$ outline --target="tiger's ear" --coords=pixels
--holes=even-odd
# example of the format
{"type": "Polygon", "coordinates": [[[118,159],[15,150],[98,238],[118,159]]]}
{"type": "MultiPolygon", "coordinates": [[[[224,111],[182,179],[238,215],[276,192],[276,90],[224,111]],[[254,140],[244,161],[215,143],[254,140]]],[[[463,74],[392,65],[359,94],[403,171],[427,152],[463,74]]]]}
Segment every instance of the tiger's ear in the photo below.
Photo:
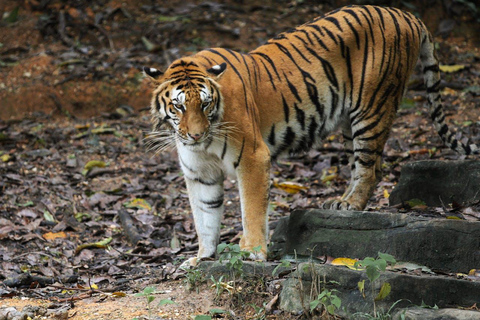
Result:
{"type": "Polygon", "coordinates": [[[143,67],[143,72],[145,76],[145,78],[147,78],[151,84],[158,85],[158,80],[164,73],[158,69],[146,67],[143,67]]]}
{"type": "Polygon", "coordinates": [[[207,70],[207,72],[215,76],[217,81],[223,74],[226,69],[227,65],[225,62],[218,65],[216,65],[207,70]]]}

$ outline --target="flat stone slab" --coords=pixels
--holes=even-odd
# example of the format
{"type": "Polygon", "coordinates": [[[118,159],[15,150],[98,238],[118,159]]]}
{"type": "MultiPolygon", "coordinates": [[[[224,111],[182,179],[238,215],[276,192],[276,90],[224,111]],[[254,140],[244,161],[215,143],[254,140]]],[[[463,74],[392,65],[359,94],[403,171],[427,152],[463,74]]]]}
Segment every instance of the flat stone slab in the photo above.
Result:
{"type": "MultiPolygon", "coordinates": [[[[394,313],[395,309],[422,305],[423,303],[432,307],[436,305],[441,308],[454,306],[469,307],[480,301],[480,282],[461,280],[443,276],[417,276],[388,271],[381,274],[380,278],[374,282],[374,296],[370,289],[370,283],[364,271],[351,270],[345,267],[307,263],[301,263],[295,272],[284,282],[280,298],[280,309],[297,314],[309,309],[309,302],[314,299],[319,292],[315,292],[315,288],[323,288],[339,290],[335,294],[341,299],[343,308],[337,313],[348,319],[366,319],[363,317],[354,315],[358,313],[373,313],[373,298],[379,291],[382,284],[387,281],[391,286],[391,292],[385,299],[376,302],[377,309],[386,312],[395,304],[390,313],[394,313]],[[365,279],[365,297],[358,291],[357,283],[365,279]],[[327,284],[319,283],[325,279],[327,284]],[[312,294],[312,284],[314,289],[312,294]]],[[[438,319],[436,318],[415,318],[413,310],[409,319],[438,319]]],[[[467,319],[480,319],[480,312],[475,312],[477,318],[464,318],[467,319]]],[[[446,317],[440,319],[456,319],[458,318],[446,317]]]]}
{"type": "Polygon", "coordinates": [[[339,211],[329,210],[298,210],[279,222],[272,237],[269,251],[273,258],[280,259],[287,256],[315,257],[324,256],[357,258],[376,257],[378,252],[388,253],[392,255],[399,261],[409,261],[438,270],[449,272],[460,272],[467,273],[470,269],[480,268],[480,222],[444,219],[430,219],[399,214],[371,212],[339,211]]]}
{"type": "MultiPolygon", "coordinates": [[[[263,262],[243,261],[242,273],[248,276],[272,276],[273,271],[277,267],[278,263],[267,262],[263,262]]],[[[222,263],[218,261],[201,261],[198,265],[198,269],[202,270],[205,274],[206,278],[210,278],[212,276],[217,279],[221,276],[230,276],[233,271],[229,269],[226,265],[226,260],[222,263]]],[[[280,272],[286,269],[281,267],[277,268],[276,272],[280,272]]]]}
{"type": "Polygon", "coordinates": [[[480,201],[480,161],[476,160],[466,160],[462,161],[421,161],[408,163],[402,167],[400,179],[398,184],[392,192],[389,198],[390,205],[394,205],[414,199],[419,199],[425,202],[429,206],[437,206],[446,205],[454,201],[463,205],[470,205],[480,201]]]}
{"type": "Polygon", "coordinates": [[[445,309],[433,309],[419,308],[414,308],[399,310],[393,315],[392,319],[395,320],[451,320],[476,320],[480,319],[480,312],[476,311],[447,308],[445,309]]]}

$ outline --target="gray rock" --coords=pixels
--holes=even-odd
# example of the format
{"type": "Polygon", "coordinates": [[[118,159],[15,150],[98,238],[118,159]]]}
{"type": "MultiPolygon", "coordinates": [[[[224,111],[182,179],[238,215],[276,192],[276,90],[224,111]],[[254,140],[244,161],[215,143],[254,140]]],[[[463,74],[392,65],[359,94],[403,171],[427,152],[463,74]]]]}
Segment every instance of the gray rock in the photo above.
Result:
{"type": "MultiPolygon", "coordinates": [[[[363,271],[352,270],[345,267],[307,263],[301,263],[293,274],[284,282],[280,298],[280,309],[297,314],[309,309],[309,302],[313,300],[323,288],[338,290],[337,295],[342,301],[342,309],[338,314],[349,319],[363,319],[359,314],[373,314],[373,296],[378,293],[382,284],[388,282],[391,286],[391,292],[385,299],[376,302],[377,312],[393,314],[397,308],[404,308],[414,305],[418,306],[423,304],[442,307],[454,305],[467,307],[477,303],[480,296],[480,283],[464,280],[460,280],[442,276],[421,276],[407,275],[388,271],[381,274],[380,278],[374,282],[374,293],[370,289],[370,283],[363,271]],[[358,282],[365,279],[365,297],[358,291],[358,282]]],[[[424,319],[422,318],[406,318],[410,319],[424,319]]]]}
{"type": "Polygon", "coordinates": [[[418,308],[401,309],[396,312],[395,313],[392,318],[394,320],[402,320],[400,319],[409,320],[476,320],[480,319],[480,312],[476,311],[469,310],[453,309],[449,308],[445,309],[430,309],[420,308],[416,307],[418,308]]]}
{"type": "Polygon", "coordinates": [[[476,160],[468,160],[463,161],[421,161],[409,163],[402,167],[400,181],[389,197],[390,205],[395,205],[413,199],[419,199],[425,202],[429,206],[437,206],[446,205],[454,201],[460,204],[472,204],[480,201],[480,161],[476,160]]]}
{"type": "Polygon", "coordinates": [[[292,257],[295,253],[300,257],[315,257],[324,256],[357,258],[376,257],[378,252],[388,253],[394,256],[398,261],[409,261],[435,269],[450,272],[462,272],[467,274],[468,270],[480,267],[480,222],[464,221],[444,219],[429,219],[399,214],[364,212],[319,210],[299,210],[292,213],[290,217],[279,223],[280,227],[276,229],[272,237],[270,251],[277,259],[288,256],[292,257]]]}
{"type": "MultiPolygon", "coordinates": [[[[278,263],[267,262],[263,262],[243,261],[243,264],[241,274],[248,276],[264,276],[271,277],[275,269],[275,274],[286,270],[287,268],[282,267],[276,268],[278,265],[278,263]]],[[[233,271],[229,270],[226,265],[226,262],[221,263],[217,261],[202,261],[198,264],[198,268],[204,272],[206,278],[210,278],[212,276],[217,279],[223,275],[233,277],[233,271]]]]}

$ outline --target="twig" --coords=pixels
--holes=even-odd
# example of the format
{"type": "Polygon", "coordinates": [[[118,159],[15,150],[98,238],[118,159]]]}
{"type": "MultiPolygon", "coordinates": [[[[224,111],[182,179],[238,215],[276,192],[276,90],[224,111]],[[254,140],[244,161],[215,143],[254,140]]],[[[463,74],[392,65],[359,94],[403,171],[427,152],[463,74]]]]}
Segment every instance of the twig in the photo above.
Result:
{"type": "Polygon", "coordinates": [[[60,10],[59,15],[59,21],[58,28],[57,30],[59,34],[62,41],[66,44],[74,47],[74,41],[68,37],[65,33],[66,23],[64,10],[60,10]]]}
{"type": "Polygon", "coordinates": [[[97,29],[106,37],[109,44],[110,50],[114,51],[115,50],[113,42],[111,38],[108,34],[106,30],[104,28],[97,24],[88,24],[89,26],[97,29]]]}
{"type": "Polygon", "coordinates": [[[53,257],[53,255],[51,254],[47,254],[43,252],[28,252],[20,254],[19,254],[11,258],[11,260],[15,260],[20,258],[24,256],[37,254],[49,257],[53,257]]]}
{"type": "Polygon", "coordinates": [[[71,287],[67,287],[59,285],[52,284],[47,286],[62,290],[67,290],[78,291],[96,293],[108,293],[115,292],[120,290],[119,287],[110,288],[102,289],[82,288],[71,287]]]}
{"type": "Polygon", "coordinates": [[[85,293],[81,295],[73,297],[60,299],[61,298],[54,297],[52,297],[49,299],[57,302],[65,302],[76,301],[86,299],[91,297],[92,293],[90,291],[89,293],[85,293]]]}
{"type": "Polygon", "coordinates": [[[116,251],[123,255],[128,256],[142,258],[146,259],[150,259],[155,257],[157,257],[153,255],[139,254],[129,253],[123,252],[115,248],[112,248],[116,251]]]}

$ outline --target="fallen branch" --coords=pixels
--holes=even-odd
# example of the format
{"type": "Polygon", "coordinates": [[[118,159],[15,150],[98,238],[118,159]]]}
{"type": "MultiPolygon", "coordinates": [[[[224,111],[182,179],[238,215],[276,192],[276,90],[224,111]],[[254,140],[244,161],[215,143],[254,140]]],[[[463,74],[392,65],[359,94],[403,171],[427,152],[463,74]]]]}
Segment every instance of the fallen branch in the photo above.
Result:
{"type": "Polygon", "coordinates": [[[35,275],[27,274],[29,273],[24,273],[12,278],[8,278],[2,282],[4,285],[10,287],[17,287],[26,286],[31,287],[32,285],[44,287],[52,284],[57,281],[61,281],[65,283],[72,283],[77,281],[78,276],[71,276],[65,277],[61,279],[57,279],[52,277],[47,277],[35,275]]]}

